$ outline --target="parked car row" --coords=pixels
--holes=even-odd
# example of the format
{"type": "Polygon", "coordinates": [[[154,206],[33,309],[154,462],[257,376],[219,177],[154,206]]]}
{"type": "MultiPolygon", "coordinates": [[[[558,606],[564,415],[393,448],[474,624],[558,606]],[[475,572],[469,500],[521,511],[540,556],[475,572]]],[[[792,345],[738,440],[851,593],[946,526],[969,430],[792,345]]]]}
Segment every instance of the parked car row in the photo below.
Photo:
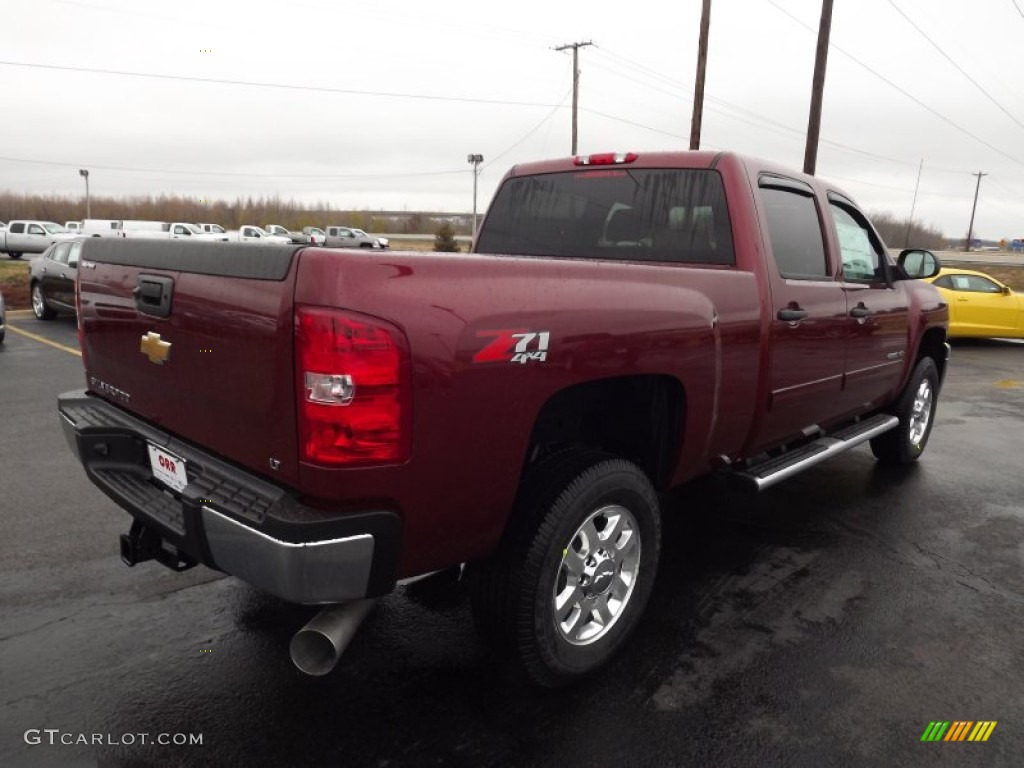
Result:
{"type": "Polygon", "coordinates": [[[78,236],[156,239],[192,239],[199,241],[250,242],[264,244],[322,245],[327,247],[385,249],[390,246],[387,238],[373,236],[358,228],[338,226],[330,226],[325,229],[307,226],[301,232],[291,231],[280,225],[272,224],[262,227],[255,225],[242,225],[238,230],[227,230],[219,224],[136,220],[86,219],[82,221],[69,221],[62,225],[52,222],[37,220],[14,220],[5,225],[0,221],[0,253],[6,253],[13,259],[20,259],[24,253],[41,253],[56,242],[70,240],[78,236]]]}
{"type": "Polygon", "coordinates": [[[87,219],[80,223],[77,234],[93,237],[136,238],[151,239],[185,239],[190,238],[200,241],[225,241],[229,238],[225,234],[205,232],[198,224],[184,222],[170,222],[139,220],[117,220],[87,219]]]}

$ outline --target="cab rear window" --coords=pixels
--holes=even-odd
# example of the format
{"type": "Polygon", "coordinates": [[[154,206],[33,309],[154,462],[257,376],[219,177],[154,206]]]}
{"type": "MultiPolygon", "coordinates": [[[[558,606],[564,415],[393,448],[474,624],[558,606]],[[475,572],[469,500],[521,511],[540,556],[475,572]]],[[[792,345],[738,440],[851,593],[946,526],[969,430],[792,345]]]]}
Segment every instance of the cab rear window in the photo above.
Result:
{"type": "Polygon", "coordinates": [[[628,169],[612,168],[546,174],[508,179],[499,189],[479,235],[476,250],[480,253],[721,265],[735,264],[732,233],[721,175],[711,170],[673,169],[628,169]]]}

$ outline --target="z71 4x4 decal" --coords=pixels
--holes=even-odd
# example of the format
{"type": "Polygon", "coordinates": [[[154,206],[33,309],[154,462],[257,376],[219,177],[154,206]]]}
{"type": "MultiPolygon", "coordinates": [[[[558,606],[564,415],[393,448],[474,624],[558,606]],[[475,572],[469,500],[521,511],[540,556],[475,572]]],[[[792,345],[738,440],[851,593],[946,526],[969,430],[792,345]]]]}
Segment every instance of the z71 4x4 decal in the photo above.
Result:
{"type": "Polygon", "coordinates": [[[506,362],[525,364],[532,361],[546,362],[550,336],[548,331],[535,332],[522,329],[510,329],[508,330],[496,330],[480,331],[476,333],[477,338],[489,338],[494,339],[473,357],[473,363],[506,362]]]}

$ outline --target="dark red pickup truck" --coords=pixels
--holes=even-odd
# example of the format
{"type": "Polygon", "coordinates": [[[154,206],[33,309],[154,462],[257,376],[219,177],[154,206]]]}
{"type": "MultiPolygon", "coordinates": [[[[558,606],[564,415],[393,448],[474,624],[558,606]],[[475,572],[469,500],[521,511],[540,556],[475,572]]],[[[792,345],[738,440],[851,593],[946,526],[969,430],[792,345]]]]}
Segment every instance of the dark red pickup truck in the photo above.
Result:
{"type": "Polygon", "coordinates": [[[757,490],[866,441],[882,462],[914,462],[928,440],[947,357],[947,309],[935,288],[916,279],[936,273],[937,259],[927,251],[905,251],[894,263],[873,227],[847,195],[826,182],[732,153],[598,154],[516,167],[503,179],[470,255],[98,240],[84,243],[77,292],[81,345],[88,389],[62,394],[58,406],[68,440],[91,480],[134,518],[120,546],[129,566],[152,558],[177,569],[204,563],[290,601],[328,606],[292,643],[295,662],[314,674],[328,670],[371,604],[402,580],[463,567],[477,624],[484,637],[512,651],[536,682],[555,686],[593,671],[617,649],[637,623],[652,589],[660,554],[659,492],[715,470],[757,490]]]}

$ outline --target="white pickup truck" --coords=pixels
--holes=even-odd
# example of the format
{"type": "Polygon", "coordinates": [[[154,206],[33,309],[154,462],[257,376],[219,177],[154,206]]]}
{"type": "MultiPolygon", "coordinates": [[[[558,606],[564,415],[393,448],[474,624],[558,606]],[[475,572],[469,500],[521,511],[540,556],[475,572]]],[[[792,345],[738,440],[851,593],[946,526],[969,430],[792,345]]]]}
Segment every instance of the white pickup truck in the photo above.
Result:
{"type": "Polygon", "coordinates": [[[226,241],[229,237],[225,234],[205,233],[197,224],[182,222],[169,222],[137,220],[92,220],[88,219],[83,222],[81,234],[94,237],[134,238],[149,239],[192,239],[196,241],[226,241]]]}
{"type": "Polygon", "coordinates": [[[53,243],[74,238],[77,233],[69,232],[61,225],[54,222],[35,220],[13,220],[8,223],[6,228],[0,230],[0,252],[7,253],[11,259],[20,259],[24,253],[41,253],[53,243]]]}
{"type": "Polygon", "coordinates": [[[309,235],[311,244],[320,245],[324,245],[326,238],[326,234],[324,230],[317,227],[304,227],[302,231],[304,235],[309,235]]]}
{"type": "Polygon", "coordinates": [[[360,229],[340,226],[328,226],[326,232],[326,239],[324,244],[328,247],[353,248],[372,248],[379,249],[388,247],[389,243],[387,238],[380,238],[372,236],[360,229]]]}
{"type": "Polygon", "coordinates": [[[227,230],[221,225],[213,223],[199,223],[197,224],[205,233],[214,234],[219,234],[221,235],[226,234],[227,230]]]}
{"type": "Polygon", "coordinates": [[[281,225],[270,224],[263,227],[265,231],[272,235],[288,238],[292,244],[317,244],[314,240],[312,235],[301,232],[289,230],[281,225]]]}
{"type": "Polygon", "coordinates": [[[232,242],[250,242],[270,245],[291,244],[291,238],[274,235],[255,225],[243,225],[237,230],[231,230],[221,237],[226,237],[232,242]]]}

